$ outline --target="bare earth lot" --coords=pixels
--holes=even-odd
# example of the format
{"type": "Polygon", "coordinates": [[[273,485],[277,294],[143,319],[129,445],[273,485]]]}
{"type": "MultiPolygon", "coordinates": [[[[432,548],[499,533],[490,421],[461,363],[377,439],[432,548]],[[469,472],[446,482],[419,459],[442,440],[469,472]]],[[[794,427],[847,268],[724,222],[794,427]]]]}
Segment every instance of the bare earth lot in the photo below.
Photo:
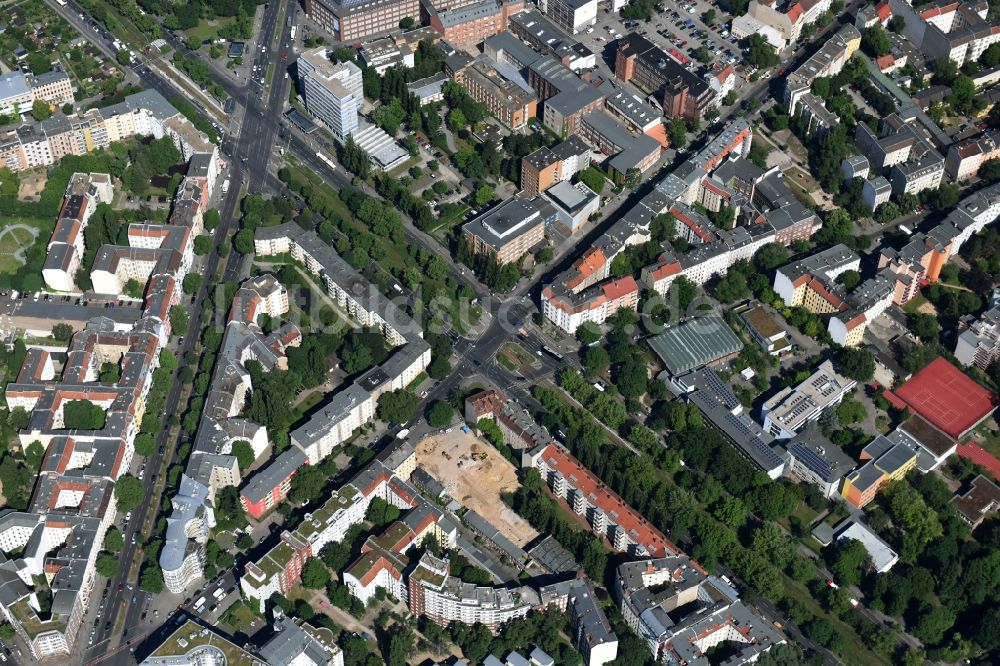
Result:
{"type": "Polygon", "coordinates": [[[464,433],[459,427],[450,433],[440,433],[426,437],[416,447],[417,463],[443,484],[450,495],[464,506],[476,511],[519,547],[526,544],[538,535],[537,531],[502,502],[501,493],[514,491],[518,486],[515,468],[489,444],[482,441],[471,433],[464,433]]]}

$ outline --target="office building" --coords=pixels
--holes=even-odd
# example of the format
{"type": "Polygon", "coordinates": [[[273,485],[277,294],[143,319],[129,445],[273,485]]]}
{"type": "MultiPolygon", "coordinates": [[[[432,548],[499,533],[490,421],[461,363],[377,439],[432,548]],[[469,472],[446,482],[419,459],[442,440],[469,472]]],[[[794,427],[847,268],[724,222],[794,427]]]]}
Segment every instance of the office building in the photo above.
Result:
{"type": "Polygon", "coordinates": [[[415,18],[420,16],[420,0],[305,0],[306,15],[324,30],[332,34],[337,42],[351,42],[389,33],[398,30],[400,21],[407,17],[415,18]]]}
{"type": "Polygon", "coordinates": [[[959,324],[961,332],[958,337],[954,353],[957,361],[965,365],[973,365],[981,369],[985,370],[1000,357],[1000,308],[994,306],[981,314],[977,320],[970,315],[964,315],[959,324]]]}
{"type": "Polygon", "coordinates": [[[573,579],[539,588],[541,609],[554,606],[567,615],[575,646],[583,657],[585,666],[602,666],[616,659],[618,652],[618,639],[601,607],[600,603],[593,586],[590,582],[580,578],[573,579]]]}
{"type": "Polygon", "coordinates": [[[302,85],[306,108],[316,118],[328,127],[338,141],[344,142],[358,126],[358,114],[363,103],[362,80],[361,70],[352,62],[334,63],[328,58],[325,46],[301,53],[297,61],[298,76],[302,85]]]}
{"type": "Polygon", "coordinates": [[[643,36],[636,33],[630,33],[618,41],[615,64],[615,76],[623,81],[633,83],[662,102],[663,114],[668,117],[690,120],[701,120],[708,109],[713,106],[715,95],[705,81],[689,71],[643,36]]]}
{"type": "Polygon", "coordinates": [[[478,0],[473,2],[453,3],[427,3],[423,6],[428,13],[430,26],[440,34],[445,41],[455,47],[466,48],[475,46],[492,36],[506,31],[508,26],[508,17],[524,9],[524,0],[478,0]]]}
{"type": "Polygon", "coordinates": [[[738,453],[773,480],[779,479],[786,463],[774,444],[774,438],[753,421],[744,409],[742,404],[714,371],[707,367],[679,376],[671,377],[668,387],[682,399],[696,406],[705,418],[706,422],[726,439],[738,453]]]}
{"type": "MultiPolygon", "coordinates": [[[[536,52],[553,58],[573,71],[587,70],[596,66],[597,55],[583,44],[565,33],[551,20],[536,9],[530,7],[511,16],[509,20],[509,30],[512,35],[525,43],[536,52]]],[[[516,52],[521,63],[518,68],[527,68],[532,62],[526,62],[527,56],[520,48],[506,49],[506,56],[511,58],[516,52]]],[[[493,48],[488,45],[487,49],[493,48]]]]}
{"type": "Polygon", "coordinates": [[[779,52],[798,41],[804,26],[813,23],[830,8],[830,0],[798,0],[794,1],[774,0],[751,0],[745,15],[735,18],[732,23],[732,34],[740,40],[755,34],[762,34],[774,48],[779,52]]]}
{"type": "Polygon", "coordinates": [[[957,494],[949,501],[960,517],[971,526],[974,531],[988,515],[996,512],[1000,507],[1000,486],[980,473],[972,481],[968,490],[963,494],[957,494]]]}
{"type": "Polygon", "coordinates": [[[546,429],[535,422],[526,408],[522,407],[495,389],[489,389],[472,394],[466,398],[464,408],[464,419],[473,428],[483,418],[491,420],[498,426],[503,435],[504,444],[514,450],[534,449],[552,441],[546,429]]]}
{"type": "Polygon", "coordinates": [[[427,618],[443,627],[455,622],[468,625],[481,624],[494,633],[505,623],[524,616],[539,604],[539,597],[536,590],[525,586],[514,588],[480,586],[462,581],[450,575],[450,563],[448,559],[440,559],[427,552],[418,561],[415,568],[407,577],[407,598],[410,612],[427,618]]]}
{"type": "Polygon", "coordinates": [[[656,557],[676,554],[679,550],[655,527],[610,489],[559,444],[552,442],[522,455],[522,465],[536,468],[555,497],[566,502],[572,511],[586,520],[598,537],[608,539],[614,550],[636,557],[656,557]]]}
{"type": "Polygon", "coordinates": [[[740,600],[735,588],[714,576],[709,576],[705,570],[685,555],[678,555],[623,563],[617,569],[612,592],[621,609],[624,621],[647,646],[653,659],[665,663],[690,664],[710,664],[707,654],[715,646],[728,641],[729,657],[722,663],[735,665],[751,663],[775,646],[786,642],[764,618],[755,614],[740,600]]]}
{"type": "Polygon", "coordinates": [[[976,176],[981,165],[986,161],[1000,157],[1000,133],[992,131],[954,143],[949,148],[945,160],[945,171],[952,180],[957,182],[976,176]]]}
{"type": "Polygon", "coordinates": [[[528,197],[533,198],[556,183],[571,180],[576,174],[589,166],[591,149],[578,135],[570,135],[567,139],[552,148],[542,147],[521,159],[521,186],[523,194],[528,197]]]}
{"type": "Polygon", "coordinates": [[[597,21],[597,14],[598,0],[541,0],[539,4],[541,11],[549,17],[557,26],[570,35],[578,34],[595,25],[597,21]]]}
{"type": "Polygon", "coordinates": [[[469,67],[464,69],[456,79],[465,86],[470,96],[477,101],[484,103],[499,120],[513,130],[526,125],[529,119],[536,116],[538,97],[518,80],[520,76],[515,72],[509,73],[509,78],[505,77],[500,64],[484,58],[475,60],[469,67]]]}
{"type": "Polygon", "coordinates": [[[988,47],[1000,40],[1000,31],[996,22],[988,18],[988,5],[986,0],[975,0],[963,3],[940,0],[914,7],[903,0],[888,0],[892,15],[902,17],[904,24],[903,33],[910,42],[916,46],[929,62],[947,57],[959,67],[970,61],[977,61],[988,47]]]}
{"type": "Polygon", "coordinates": [[[808,427],[798,434],[786,444],[786,470],[794,477],[804,482],[813,484],[820,489],[824,497],[831,498],[838,492],[843,477],[855,468],[854,461],[819,432],[818,428],[808,427]]]}
{"type": "Polygon", "coordinates": [[[541,195],[543,200],[549,202],[555,211],[557,221],[573,232],[590,219],[600,208],[600,196],[592,191],[583,182],[572,184],[567,181],[562,181],[547,190],[541,195]]]}
{"type": "Polygon", "coordinates": [[[856,381],[838,374],[834,369],[831,360],[826,360],[819,365],[812,375],[795,387],[785,387],[765,402],[762,407],[762,415],[765,429],[773,436],[782,439],[792,439],[809,424],[817,420],[823,411],[840,403],[846,395],[856,387],[856,381]]]}
{"type": "Polygon", "coordinates": [[[865,180],[862,189],[862,199],[866,206],[874,212],[882,205],[889,202],[892,194],[892,185],[887,179],[882,176],[878,176],[870,180],[865,180]]]}
{"type": "Polygon", "coordinates": [[[473,254],[492,254],[500,265],[517,261],[526,253],[543,240],[545,232],[545,223],[537,200],[532,200],[516,195],[477,217],[463,226],[463,236],[473,254]]]}
{"type": "Polygon", "coordinates": [[[845,476],[842,483],[840,494],[847,503],[857,508],[862,508],[872,501],[880,490],[891,481],[902,479],[917,464],[917,454],[905,444],[893,442],[890,438],[880,435],[863,449],[860,458],[863,465],[845,476]]]}

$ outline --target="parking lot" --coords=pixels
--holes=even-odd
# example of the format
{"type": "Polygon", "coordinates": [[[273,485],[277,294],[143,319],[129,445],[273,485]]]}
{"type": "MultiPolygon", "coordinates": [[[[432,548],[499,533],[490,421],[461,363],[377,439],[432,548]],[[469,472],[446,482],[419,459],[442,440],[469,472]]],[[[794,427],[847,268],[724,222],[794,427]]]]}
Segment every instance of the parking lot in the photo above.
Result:
{"type": "Polygon", "coordinates": [[[597,70],[605,77],[614,76],[615,41],[630,33],[640,34],[674,57],[690,71],[702,77],[713,68],[716,72],[731,64],[736,68],[738,75],[735,91],[739,97],[749,87],[745,85],[746,74],[743,69],[744,54],[736,39],[729,34],[731,18],[726,12],[706,2],[698,1],[683,4],[665,3],[657,6],[657,13],[648,20],[633,21],[622,19],[619,14],[603,9],[599,10],[596,25],[573,37],[598,54],[597,70]],[[696,56],[703,45],[712,59],[705,63],[698,61],[696,56]],[[715,18],[711,26],[705,24],[703,17],[710,10],[715,11],[715,18]]]}

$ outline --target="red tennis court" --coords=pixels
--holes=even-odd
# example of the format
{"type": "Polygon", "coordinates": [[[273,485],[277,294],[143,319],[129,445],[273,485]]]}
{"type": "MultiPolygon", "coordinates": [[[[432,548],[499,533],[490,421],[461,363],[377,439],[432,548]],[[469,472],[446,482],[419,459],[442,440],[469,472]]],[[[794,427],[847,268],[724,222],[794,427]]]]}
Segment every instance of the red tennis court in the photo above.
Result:
{"type": "Polygon", "coordinates": [[[942,357],[938,357],[901,387],[892,393],[914,413],[919,415],[956,441],[991,413],[996,406],[996,397],[942,357]]]}

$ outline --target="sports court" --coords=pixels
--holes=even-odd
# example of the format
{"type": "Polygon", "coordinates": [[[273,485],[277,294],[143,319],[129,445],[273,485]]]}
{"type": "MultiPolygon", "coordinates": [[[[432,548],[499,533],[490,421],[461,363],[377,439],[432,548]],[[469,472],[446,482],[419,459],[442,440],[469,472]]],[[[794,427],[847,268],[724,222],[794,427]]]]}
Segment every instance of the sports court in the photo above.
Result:
{"type": "Polygon", "coordinates": [[[886,397],[900,407],[907,407],[912,412],[919,415],[953,439],[959,439],[991,413],[997,405],[995,396],[967,376],[963,372],[940,356],[915,375],[899,389],[886,393],[886,397]]]}

